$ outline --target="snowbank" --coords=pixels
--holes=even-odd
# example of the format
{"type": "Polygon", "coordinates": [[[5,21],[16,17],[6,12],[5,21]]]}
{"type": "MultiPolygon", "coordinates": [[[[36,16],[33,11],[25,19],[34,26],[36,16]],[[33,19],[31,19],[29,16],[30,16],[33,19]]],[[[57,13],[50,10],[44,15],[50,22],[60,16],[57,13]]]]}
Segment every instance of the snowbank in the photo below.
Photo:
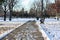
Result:
{"type": "Polygon", "coordinates": [[[36,23],[39,27],[39,31],[41,32],[43,37],[44,37],[44,40],[50,40],[48,36],[44,31],[40,25],[40,22],[38,20],[36,23]]]}
{"type": "Polygon", "coordinates": [[[51,40],[60,40],[60,20],[57,20],[53,18],[47,19],[49,18],[45,19],[45,20],[44,24],[41,24],[41,26],[50,39],[51,40]]]}

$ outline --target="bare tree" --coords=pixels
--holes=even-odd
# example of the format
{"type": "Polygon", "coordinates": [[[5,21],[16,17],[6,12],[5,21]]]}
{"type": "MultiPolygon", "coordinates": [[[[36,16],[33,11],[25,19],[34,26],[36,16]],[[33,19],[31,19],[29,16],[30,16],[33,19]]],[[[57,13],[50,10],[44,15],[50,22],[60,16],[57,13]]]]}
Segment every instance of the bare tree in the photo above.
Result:
{"type": "Polygon", "coordinates": [[[6,14],[8,10],[10,11],[10,16],[9,19],[11,21],[11,18],[12,18],[13,7],[17,4],[18,0],[0,0],[0,5],[3,5],[3,9],[4,9],[4,21],[6,21],[6,14]],[[7,7],[7,6],[9,6],[7,7]],[[7,9],[9,9],[7,10],[7,9]]]}
{"type": "Polygon", "coordinates": [[[41,0],[36,0],[38,1],[34,1],[33,6],[35,10],[40,11],[41,9],[41,0]]]}
{"type": "Polygon", "coordinates": [[[3,4],[4,8],[4,21],[6,21],[6,14],[8,10],[10,11],[10,15],[9,20],[11,21],[13,11],[13,7],[17,4],[18,0],[4,0],[3,4]]]}
{"type": "Polygon", "coordinates": [[[41,23],[44,23],[44,18],[43,18],[43,14],[45,14],[43,12],[44,11],[44,0],[38,0],[38,1],[36,1],[33,3],[34,9],[36,10],[36,16],[37,16],[37,20],[39,20],[39,17],[41,17],[41,23]],[[40,13],[42,13],[40,14],[40,13]],[[43,18],[43,19],[42,19],[43,18]],[[43,20],[43,21],[42,21],[43,20]]]}
{"type": "Polygon", "coordinates": [[[45,0],[46,4],[46,7],[48,5],[49,1],[50,0],[45,0]]]}
{"type": "Polygon", "coordinates": [[[14,5],[15,6],[18,1],[19,0],[9,0],[9,5],[10,15],[9,20],[11,21],[13,10],[14,5]]]}
{"type": "Polygon", "coordinates": [[[6,15],[7,9],[6,11],[7,4],[7,0],[4,0],[3,4],[2,4],[4,7],[3,6],[4,10],[4,21],[6,21],[6,15]]]}
{"type": "Polygon", "coordinates": [[[39,19],[41,8],[41,0],[35,0],[33,4],[32,3],[33,7],[32,7],[36,12],[37,21],[39,19]]]}

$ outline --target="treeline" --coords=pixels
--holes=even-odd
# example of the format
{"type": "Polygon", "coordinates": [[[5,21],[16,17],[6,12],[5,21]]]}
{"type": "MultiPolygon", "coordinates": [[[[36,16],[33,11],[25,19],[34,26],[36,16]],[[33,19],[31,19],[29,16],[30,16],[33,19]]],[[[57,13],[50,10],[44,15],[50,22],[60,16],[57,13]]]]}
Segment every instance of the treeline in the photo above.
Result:
{"type": "Polygon", "coordinates": [[[37,11],[31,8],[29,12],[28,11],[24,11],[24,9],[23,7],[21,11],[13,11],[12,16],[15,17],[26,17],[24,18],[31,17],[29,18],[33,17],[31,18],[36,17],[42,17],[40,16],[46,17],[50,17],[45,10],[43,15],[42,16],[41,11],[37,12],[37,11]]]}
{"type": "Polygon", "coordinates": [[[31,14],[26,11],[22,12],[21,11],[19,12],[14,11],[12,14],[13,17],[19,17],[23,18],[24,16],[24,18],[31,17],[36,17],[36,15],[35,14],[31,14]]]}

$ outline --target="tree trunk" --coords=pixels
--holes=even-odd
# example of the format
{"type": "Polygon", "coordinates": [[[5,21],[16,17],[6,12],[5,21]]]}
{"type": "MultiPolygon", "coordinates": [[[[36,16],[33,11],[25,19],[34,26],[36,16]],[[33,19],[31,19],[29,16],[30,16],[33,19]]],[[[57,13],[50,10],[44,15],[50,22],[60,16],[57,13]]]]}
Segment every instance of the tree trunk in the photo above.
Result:
{"type": "Polygon", "coordinates": [[[4,21],[6,21],[6,7],[5,5],[4,16],[4,21]]]}

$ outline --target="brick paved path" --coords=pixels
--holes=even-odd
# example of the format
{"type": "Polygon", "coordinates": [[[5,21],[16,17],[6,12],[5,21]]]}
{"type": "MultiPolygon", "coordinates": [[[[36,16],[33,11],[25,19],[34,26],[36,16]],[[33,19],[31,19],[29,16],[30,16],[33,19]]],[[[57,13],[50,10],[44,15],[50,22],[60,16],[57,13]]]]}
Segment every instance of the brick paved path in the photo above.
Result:
{"type": "Polygon", "coordinates": [[[30,21],[17,28],[4,38],[1,40],[44,40],[43,36],[42,38],[42,34],[43,33],[39,32],[38,27],[35,23],[37,22],[34,21],[30,21]]]}

